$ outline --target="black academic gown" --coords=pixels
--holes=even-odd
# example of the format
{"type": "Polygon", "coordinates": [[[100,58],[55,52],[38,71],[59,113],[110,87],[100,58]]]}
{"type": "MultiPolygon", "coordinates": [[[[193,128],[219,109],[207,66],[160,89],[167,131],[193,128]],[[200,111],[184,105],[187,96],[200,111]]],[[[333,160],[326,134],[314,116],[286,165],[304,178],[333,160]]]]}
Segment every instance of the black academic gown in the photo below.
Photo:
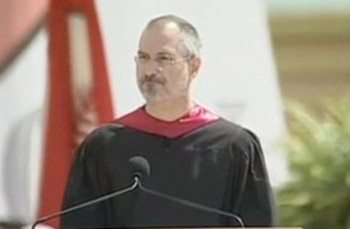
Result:
{"type": "MultiPolygon", "coordinates": [[[[143,186],[170,195],[235,214],[242,218],[246,226],[270,226],[274,224],[274,216],[275,206],[265,166],[262,149],[256,136],[251,132],[239,126],[220,118],[175,138],[170,138],[155,134],[151,134],[118,124],[109,124],[92,133],[79,148],[66,191],[63,209],[108,193],[128,187],[133,183],[133,175],[128,160],[134,156],[141,156],[148,160],[151,170],[149,177],[143,181],[143,186]]],[[[168,200],[155,197],[138,190],[77,211],[61,218],[61,227],[65,228],[74,227],[86,228],[93,227],[155,227],[178,226],[238,226],[237,221],[224,216],[195,209],[172,202],[168,200]]]]}

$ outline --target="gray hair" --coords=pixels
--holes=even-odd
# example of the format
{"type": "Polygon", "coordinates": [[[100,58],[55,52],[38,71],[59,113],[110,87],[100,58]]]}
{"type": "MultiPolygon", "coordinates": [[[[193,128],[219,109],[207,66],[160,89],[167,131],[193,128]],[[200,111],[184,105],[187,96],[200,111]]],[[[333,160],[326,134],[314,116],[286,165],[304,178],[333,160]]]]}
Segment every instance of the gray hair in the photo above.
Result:
{"type": "Polygon", "coordinates": [[[146,30],[153,26],[154,25],[160,23],[160,22],[165,23],[172,22],[176,24],[181,32],[184,46],[190,57],[200,57],[201,50],[202,46],[201,40],[197,31],[193,25],[184,19],[174,15],[166,15],[158,17],[157,17],[151,20],[147,25],[145,29],[146,30]]]}

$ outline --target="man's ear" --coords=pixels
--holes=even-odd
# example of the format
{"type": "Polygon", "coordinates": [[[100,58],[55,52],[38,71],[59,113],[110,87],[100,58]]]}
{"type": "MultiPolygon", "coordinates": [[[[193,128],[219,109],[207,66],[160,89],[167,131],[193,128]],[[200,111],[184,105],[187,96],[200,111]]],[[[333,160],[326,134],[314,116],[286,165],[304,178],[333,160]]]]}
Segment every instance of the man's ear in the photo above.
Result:
{"type": "Polygon", "coordinates": [[[195,57],[190,60],[190,77],[193,79],[197,76],[201,66],[202,61],[201,58],[197,57],[195,57]]]}

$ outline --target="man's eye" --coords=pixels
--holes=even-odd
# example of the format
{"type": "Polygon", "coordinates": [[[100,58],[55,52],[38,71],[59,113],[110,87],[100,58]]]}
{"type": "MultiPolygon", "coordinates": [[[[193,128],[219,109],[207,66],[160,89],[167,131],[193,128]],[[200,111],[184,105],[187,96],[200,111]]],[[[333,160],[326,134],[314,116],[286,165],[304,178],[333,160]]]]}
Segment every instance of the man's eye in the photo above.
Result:
{"type": "Polygon", "coordinates": [[[172,58],[173,57],[165,56],[160,56],[159,59],[166,60],[171,60],[172,58]]]}
{"type": "Polygon", "coordinates": [[[172,62],[173,60],[173,58],[168,56],[160,56],[157,58],[159,62],[164,62],[162,63],[167,62],[172,62]]]}
{"type": "Polygon", "coordinates": [[[139,55],[138,58],[140,60],[148,60],[149,58],[147,56],[139,55]]]}

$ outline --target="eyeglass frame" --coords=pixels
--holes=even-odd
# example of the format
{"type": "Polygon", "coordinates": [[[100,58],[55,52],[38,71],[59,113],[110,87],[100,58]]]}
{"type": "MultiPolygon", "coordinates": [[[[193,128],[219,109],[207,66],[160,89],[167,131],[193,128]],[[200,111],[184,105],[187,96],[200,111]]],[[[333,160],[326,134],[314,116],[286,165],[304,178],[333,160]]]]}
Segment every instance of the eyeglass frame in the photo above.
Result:
{"type": "Polygon", "coordinates": [[[141,53],[138,53],[134,58],[136,64],[140,64],[144,65],[150,63],[152,60],[156,62],[156,64],[163,67],[172,66],[183,61],[185,61],[185,62],[190,60],[193,59],[194,56],[193,55],[189,55],[185,57],[180,58],[176,58],[171,55],[172,54],[165,53],[157,54],[155,58],[151,58],[148,54],[143,54],[148,56],[145,58],[148,58],[147,59],[140,61],[141,60],[140,57],[141,53]],[[170,62],[165,62],[168,61],[170,62]]]}

